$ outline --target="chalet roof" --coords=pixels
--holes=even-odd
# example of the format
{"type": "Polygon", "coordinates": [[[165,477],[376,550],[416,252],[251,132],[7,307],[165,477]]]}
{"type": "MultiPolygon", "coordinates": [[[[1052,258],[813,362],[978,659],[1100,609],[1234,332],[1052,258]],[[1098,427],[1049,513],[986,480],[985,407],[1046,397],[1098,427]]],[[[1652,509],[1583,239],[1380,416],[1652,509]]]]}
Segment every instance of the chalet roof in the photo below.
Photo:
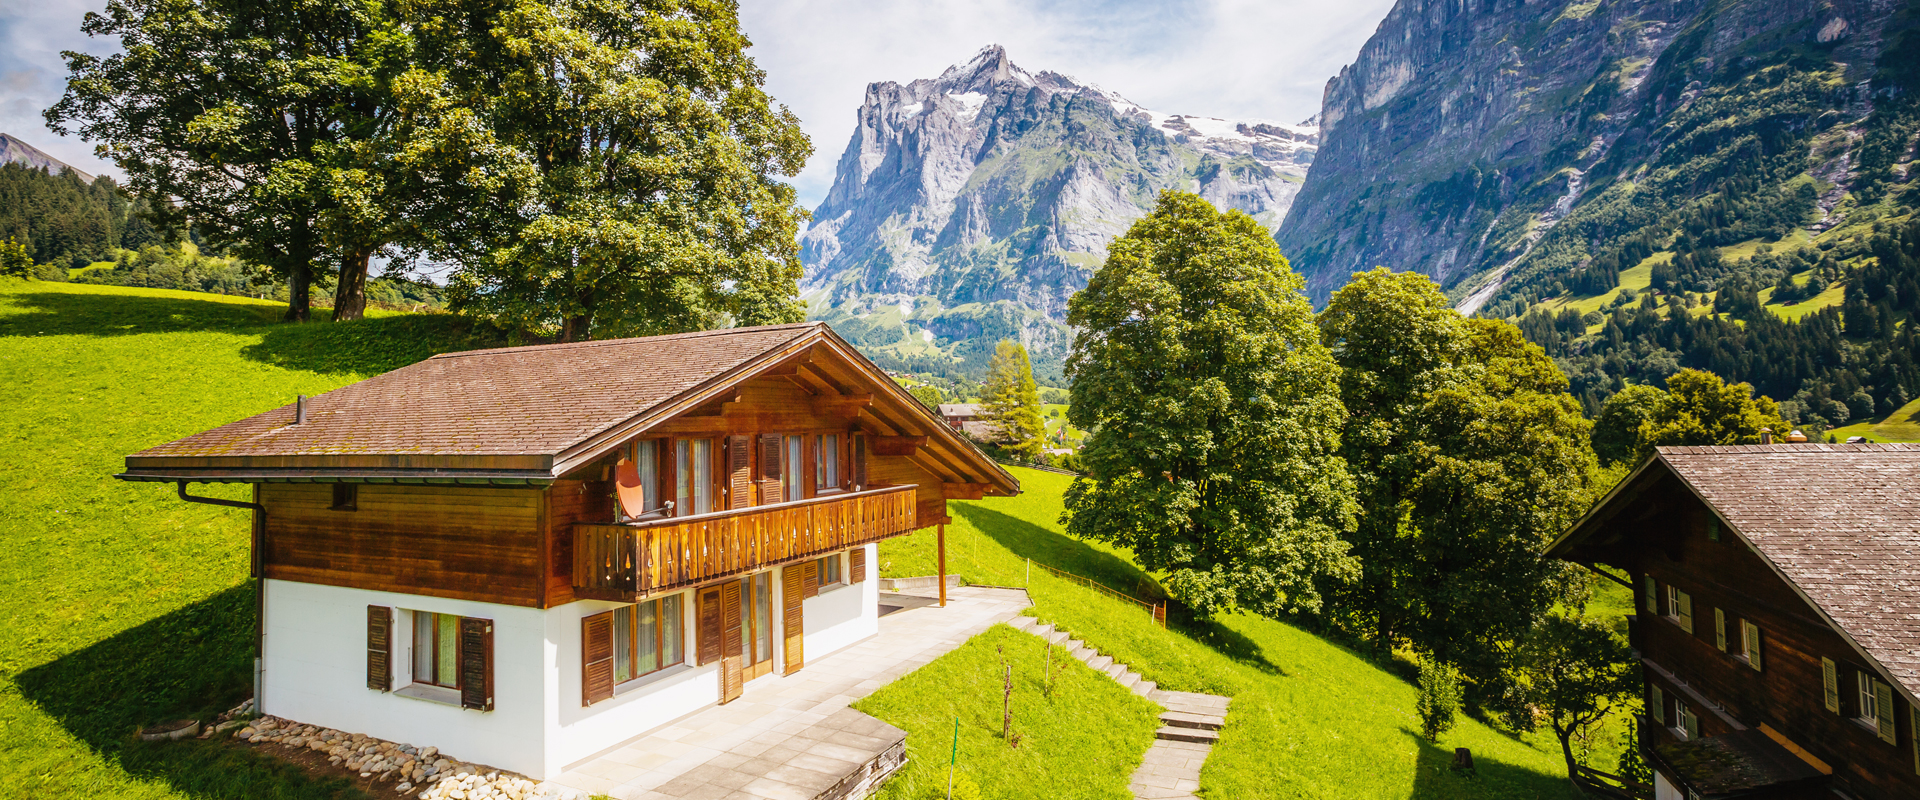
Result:
{"type": "Polygon", "coordinates": [[[479,481],[550,480],[597,457],[648,427],[715,399],[729,387],[778,365],[825,354],[845,381],[872,395],[889,431],[930,436],[957,472],[1017,492],[1017,481],[927,411],[822,323],[800,323],[649,337],[446,353],[306,400],[306,422],[296,425],[294,403],[128,456],[126,478],[138,480],[258,480],[296,475],[309,478],[446,477],[479,481]]]}
{"type": "Polygon", "coordinates": [[[1694,740],[1664,743],[1656,748],[1656,753],[1693,791],[1710,795],[1730,795],[1766,789],[1776,791],[1789,788],[1808,790],[1826,781],[1826,775],[1757,729],[1747,729],[1694,740]]]}
{"type": "Polygon", "coordinates": [[[947,418],[958,417],[968,418],[981,416],[982,404],[940,404],[937,409],[940,415],[947,418]]]}
{"type": "Polygon", "coordinates": [[[1920,696],[1920,444],[1810,444],[1662,448],[1548,550],[1550,555],[1564,556],[1581,537],[1592,533],[1600,511],[1628,495],[1622,490],[1668,472],[1679,479],[1858,647],[1879,664],[1911,697],[1920,696]]]}

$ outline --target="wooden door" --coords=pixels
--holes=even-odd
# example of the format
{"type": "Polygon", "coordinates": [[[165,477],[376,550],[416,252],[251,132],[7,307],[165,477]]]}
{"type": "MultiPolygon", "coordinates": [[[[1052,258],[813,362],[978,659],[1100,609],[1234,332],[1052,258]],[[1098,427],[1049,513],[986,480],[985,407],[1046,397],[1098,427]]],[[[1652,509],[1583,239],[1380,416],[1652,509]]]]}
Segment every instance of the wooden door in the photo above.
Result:
{"type": "Polygon", "coordinates": [[[721,703],[725,704],[741,696],[744,681],[743,672],[742,632],[743,608],[741,593],[743,582],[729,581],[721,586],[721,633],[722,651],[720,675],[721,689],[721,703]]]}
{"type": "Polygon", "coordinates": [[[804,629],[803,624],[804,566],[796,563],[785,568],[783,572],[782,610],[783,614],[783,674],[791,674],[804,667],[804,629]]]}

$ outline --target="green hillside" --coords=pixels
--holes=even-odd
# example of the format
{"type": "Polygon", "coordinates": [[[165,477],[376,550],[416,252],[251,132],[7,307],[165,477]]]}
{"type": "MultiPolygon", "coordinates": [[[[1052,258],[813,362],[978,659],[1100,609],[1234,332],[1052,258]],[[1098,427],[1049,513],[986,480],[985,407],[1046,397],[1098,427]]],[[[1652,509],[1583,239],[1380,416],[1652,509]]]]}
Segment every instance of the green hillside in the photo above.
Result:
{"type": "MultiPolygon", "coordinates": [[[[231,798],[358,797],[345,785],[316,785],[276,762],[201,743],[158,745],[129,741],[136,727],[189,714],[206,714],[230,707],[250,692],[252,592],[247,585],[247,512],[183,503],[164,484],[129,484],[113,480],[125,454],[316,394],[443,351],[496,343],[469,335],[458,317],[384,316],[336,326],[280,324],[281,304],[197,293],[7,280],[0,280],[0,417],[8,421],[0,447],[0,534],[9,558],[0,571],[0,757],[0,797],[231,798]]],[[[200,488],[210,495],[244,499],[245,487],[200,488]]]]}
{"type": "MultiPolygon", "coordinates": [[[[1209,623],[1176,622],[1168,631],[1153,626],[1144,609],[1028,568],[1028,558],[1134,593],[1151,592],[1155,584],[1121,551],[1068,538],[1058,523],[1068,476],[1014,468],[1025,492],[1019,497],[952,503],[955,522],[947,527],[949,570],[975,583],[1028,587],[1038,617],[1062,627],[1167,689],[1225,694],[1236,698],[1225,729],[1202,774],[1202,794],[1235,800],[1273,798],[1573,798],[1555,740],[1545,731],[1516,736],[1467,718],[1435,746],[1420,738],[1413,711],[1416,693],[1404,660],[1385,668],[1348,648],[1295,625],[1240,614],[1209,623]],[[1472,749],[1478,773],[1468,778],[1448,769],[1454,747],[1472,749]]],[[[881,543],[880,564],[883,576],[927,575],[935,571],[932,530],[881,543]]],[[[1611,729],[1597,738],[1592,764],[1610,768],[1618,754],[1611,729]]]]}

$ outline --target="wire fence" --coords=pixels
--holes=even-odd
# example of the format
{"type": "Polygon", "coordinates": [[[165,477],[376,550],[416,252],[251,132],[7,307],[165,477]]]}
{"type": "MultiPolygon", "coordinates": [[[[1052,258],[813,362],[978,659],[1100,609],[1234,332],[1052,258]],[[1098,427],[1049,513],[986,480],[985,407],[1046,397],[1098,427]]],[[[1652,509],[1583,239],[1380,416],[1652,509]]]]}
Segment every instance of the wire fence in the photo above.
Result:
{"type": "Polygon", "coordinates": [[[1031,567],[1036,565],[1058,578],[1096,590],[1110,597],[1128,602],[1139,606],[1150,614],[1154,622],[1162,628],[1166,628],[1166,601],[1152,601],[1144,600],[1108,587],[1092,579],[1061,570],[1042,563],[1037,563],[1027,558],[1030,574],[1031,567]]]}

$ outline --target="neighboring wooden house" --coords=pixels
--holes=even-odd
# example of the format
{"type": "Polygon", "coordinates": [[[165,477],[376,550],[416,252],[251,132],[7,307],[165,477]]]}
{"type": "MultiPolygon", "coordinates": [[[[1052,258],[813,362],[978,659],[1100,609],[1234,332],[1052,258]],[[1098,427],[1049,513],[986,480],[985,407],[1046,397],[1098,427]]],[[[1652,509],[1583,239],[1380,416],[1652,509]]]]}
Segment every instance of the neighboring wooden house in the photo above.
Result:
{"type": "Polygon", "coordinates": [[[875,541],[948,522],[947,499],[1018,494],[1019,483],[822,324],[796,324],[645,338],[451,353],[130,456],[124,480],[177,482],[183,499],[190,481],[253,484],[253,574],[261,580],[262,659],[257,698],[263,712],[442,750],[540,778],[709,704],[728,702],[757,676],[787,672],[878,632],[875,541]]]}
{"type": "Polygon", "coordinates": [[[1789,444],[1729,447],[1668,447],[1632,473],[1549,550],[1553,557],[1614,567],[1630,575],[1638,612],[1630,626],[1630,638],[1643,667],[1648,710],[1641,744],[1657,774],[1657,798],[1849,798],[1871,800],[1920,797],[1920,743],[1916,743],[1916,695],[1920,690],[1920,444],[1789,444]]]}
{"type": "Polygon", "coordinates": [[[977,442],[995,442],[1002,438],[1003,434],[998,424],[985,415],[982,404],[969,403],[967,404],[942,404],[938,406],[938,411],[943,420],[951,427],[977,442]]]}

